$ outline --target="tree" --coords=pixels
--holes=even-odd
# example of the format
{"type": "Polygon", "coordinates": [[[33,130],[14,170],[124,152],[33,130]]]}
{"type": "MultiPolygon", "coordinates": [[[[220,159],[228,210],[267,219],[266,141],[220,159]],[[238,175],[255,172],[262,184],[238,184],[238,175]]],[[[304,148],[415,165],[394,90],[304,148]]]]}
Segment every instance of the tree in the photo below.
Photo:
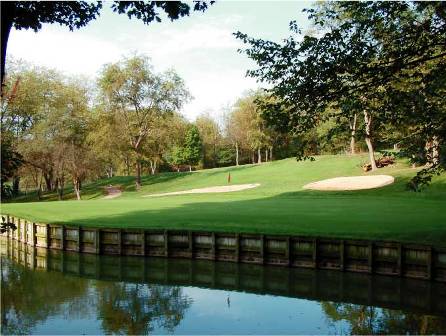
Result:
{"type": "MultiPolygon", "coordinates": [[[[74,1],[70,2],[62,1],[32,1],[28,2],[18,1],[8,1],[6,2],[1,2],[1,80],[2,86],[4,81],[6,53],[10,31],[13,26],[16,30],[27,29],[31,29],[37,32],[42,28],[42,23],[57,23],[64,26],[67,26],[70,30],[79,29],[98,17],[102,8],[102,2],[100,1],[93,3],[85,1],[74,1]]],[[[161,12],[167,13],[168,18],[172,21],[190,14],[191,9],[189,4],[178,1],[114,1],[111,5],[112,10],[120,14],[124,14],[130,18],[136,18],[141,20],[147,25],[154,21],[161,22],[161,12]]],[[[205,11],[209,5],[205,2],[195,1],[193,8],[194,11],[205,11]]]]}
{"type": "Polygon", "coordinates": [[[7,198],[12,196],[12,190],[6,187],[5,183],[15,175],[18,169],[23,163],[23,158],[20,153],[16,152],[11,146],[11,142],[3,138],[1,146],[1,198],[7,198]]]}
{"type": "MultiPolygon", "coordinates": [[[[435,97],[441,97],[445,86],[444,76],[439,75],[445,70],[446,56],[446,30],[445,3],[437,2],[422,3],[396,2],[338,2],[319,5],[307,11],[319,34],[315,36],[306,35],[298,39],[293,35],[282,44],[251,38],[240,32],[235,35],[251,47],[245,51],[259,65],[258,69],[247,72],[251,76],[274,85],[268,92],[279,99],[277,104],[268,104],[272,120],[292,132],[303,133],[323,121],[323,112],[328,106],[341,107],[348,99],[355,109],[340,110],[347,117],[355,112],[363,115],[365,140],[369,148],[371,161],[373,166],[373,131],[383,124],[396,123],[417,126],[418,130],[413,135],[411,144],[416,136],[424,137],[425,141],[434,140],[431,152],[439,153],[439,144],[443,143],[446,125],[444,108],[435,97]]],[[[293,21],[289,26],[293,34],[300,35],[301,31],[293,21]]],[[[440,167],[445,164],[432,158],[430,166],[440,167]]]]}
{"type": "Polygon", "coordinates": [[[202,158],[202,142],[199,131],[197,126],[192,125],[187,132],[185,139],[185,144],[183,149],[183,153],[182,157],[184,162],[189,165],[189,170],[192,171],[192,165],[197,165],[202,158]]]}
{"type": "Polygon", "coordinates": [[[159,117],[180,109],[183,104],[190,99],[190,94],[186,89],[183,81],[175,72],[171,71],[161,74],[154,73],[147,57],[141,56],[135,56],[116,63],[105,66],[100,76],[99,85],[106,109],[116,114],[117,121],[124,129],[127,140],[136,155],[136,189],[141,187],[141,174],[144,144],[154,131],[154,122],[159,117]]]}
{"type": "Polygon", "coordinates": [[[195,123],[198,128],[203,144],[203,168],[212,168],[217,167],[218,163],[218,158],[220,146],[222,140],[222,136],[218,125],[215,120],[208,115],[201,115],[196,119],[195,123]]]}

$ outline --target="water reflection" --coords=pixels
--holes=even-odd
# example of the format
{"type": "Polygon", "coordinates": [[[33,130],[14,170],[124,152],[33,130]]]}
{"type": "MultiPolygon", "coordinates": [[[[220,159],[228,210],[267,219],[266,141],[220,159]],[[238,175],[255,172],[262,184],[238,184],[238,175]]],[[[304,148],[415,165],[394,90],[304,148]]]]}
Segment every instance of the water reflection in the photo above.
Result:
{"type": "Polygon", "coordinates": [[[202,261],[100,256],[34,249],[16,242],[8,242],[2,245],[2,279],[1,304],[2,334],[147,334],[151,333],[204,334],[232,333],[279,334],[301,333],[310,334],[345,333],[360,334],[446,334],[446,285],[437,283],[348,273],[294,269],[202,261]]]}

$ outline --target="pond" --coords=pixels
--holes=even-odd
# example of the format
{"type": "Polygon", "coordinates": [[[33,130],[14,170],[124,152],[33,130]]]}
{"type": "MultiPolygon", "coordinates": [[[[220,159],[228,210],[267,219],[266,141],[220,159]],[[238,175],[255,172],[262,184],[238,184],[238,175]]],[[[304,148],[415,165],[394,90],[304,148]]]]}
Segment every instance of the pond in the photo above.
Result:
{"type": "Polygon", "coordinates": [[[2,334],[222,334],[414,334],[423,333],[446,334],[446,285],[441,283],[364,274],[229,263],[198,260],[107,256],[90,255],[33,248],[15,241],[1,239],[1,246],[1,294],[2,334]]]}

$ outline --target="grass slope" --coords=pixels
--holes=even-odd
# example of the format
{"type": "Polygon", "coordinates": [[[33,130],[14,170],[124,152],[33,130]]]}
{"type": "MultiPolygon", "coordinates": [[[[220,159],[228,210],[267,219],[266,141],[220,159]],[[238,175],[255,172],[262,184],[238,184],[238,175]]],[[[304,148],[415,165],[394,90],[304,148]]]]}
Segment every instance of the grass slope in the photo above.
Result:
{"type": "MultiPolygon", "coordinates": [[[[71,224],[100,227],[188,229],[234,232],[250,232],[270,234],[295,234],[345,238],[381,239],[433,244],[446,247],[446,175],[436,177],[430,187],[421,193],[406,191],[405,183],[416,173],[403,162],[391,167],[381,169],[376,173],[394,175],[397,183],[380,189],[344,192],[326,192],[302,190],[302,186],[306,183],[330,177],[359,175],[363,174],[359,166],[366,158],[359,156],[318,156],[315,162],[296,162],[293,158],[264,164],[207,170],[190,173],[169,173],[144,177],[142,190],[135,191],[132,177],[117,177],[86,185],[83,190],[85,201],[13,203],[2,204],[2,213],[7,213],[38,222],[71,224]],[[261,183],[260,187],[244,191],[221,194],[201,194],[146,198],[140,196],[153,193],[176,191],[227,184],[227,176],[230,171],[233,184],[261,183]],[[109,184],[122,184],[125,191],[121,197],[103,201],[101,187],[109,184]]],[[[54,199],[56,195],[47,195],[47,199],[54,199]]]]}

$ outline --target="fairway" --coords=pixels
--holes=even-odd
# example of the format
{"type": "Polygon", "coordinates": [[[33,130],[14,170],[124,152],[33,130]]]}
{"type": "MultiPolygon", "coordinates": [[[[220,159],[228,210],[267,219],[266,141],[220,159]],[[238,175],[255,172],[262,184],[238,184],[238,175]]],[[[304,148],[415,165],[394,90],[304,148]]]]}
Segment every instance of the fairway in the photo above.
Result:
{"type": "MultiPolygon", "coordinates": [[[[83,201],[23,202],[31,199],[32,195],[22,198],[23,203],[12,203],[2,204],[2,212],[38,222],[116,228],[153,228],[255,233],[308,235],[326,237],[376,239],[432,244],[438,246],[446,246],[446,175],[435,177],[431,186],[419,194],[406,190],[406,182],[417,172],[404,162],[378,170],[375,174],[385,174],[395,177],[395,183],[378,189],[351,191],[315,191],[301,189],[305,184],[339,176],[371,175],[362,172],[360,166],[367,159],[363,156],[318,156],[315,161],[296,162],[293,158],[263,164],[205,170],[191,173],[167,173],[144,177],[142,190],[136,191],[133,177],[117,177],[100,181],[83,187],[83,201]],[[231,173],[231,185],[260,183],[259,187],[235,192],[174,195],[166,197],[142,197],[147,195],[226,185],[228,173],[231,173]],[[105,200],[101,187],[122,184],[123,192],[119,198],[105,200]]],[[[47,194],[45,200],[56,200],[56,194],[47,194]]]]}

